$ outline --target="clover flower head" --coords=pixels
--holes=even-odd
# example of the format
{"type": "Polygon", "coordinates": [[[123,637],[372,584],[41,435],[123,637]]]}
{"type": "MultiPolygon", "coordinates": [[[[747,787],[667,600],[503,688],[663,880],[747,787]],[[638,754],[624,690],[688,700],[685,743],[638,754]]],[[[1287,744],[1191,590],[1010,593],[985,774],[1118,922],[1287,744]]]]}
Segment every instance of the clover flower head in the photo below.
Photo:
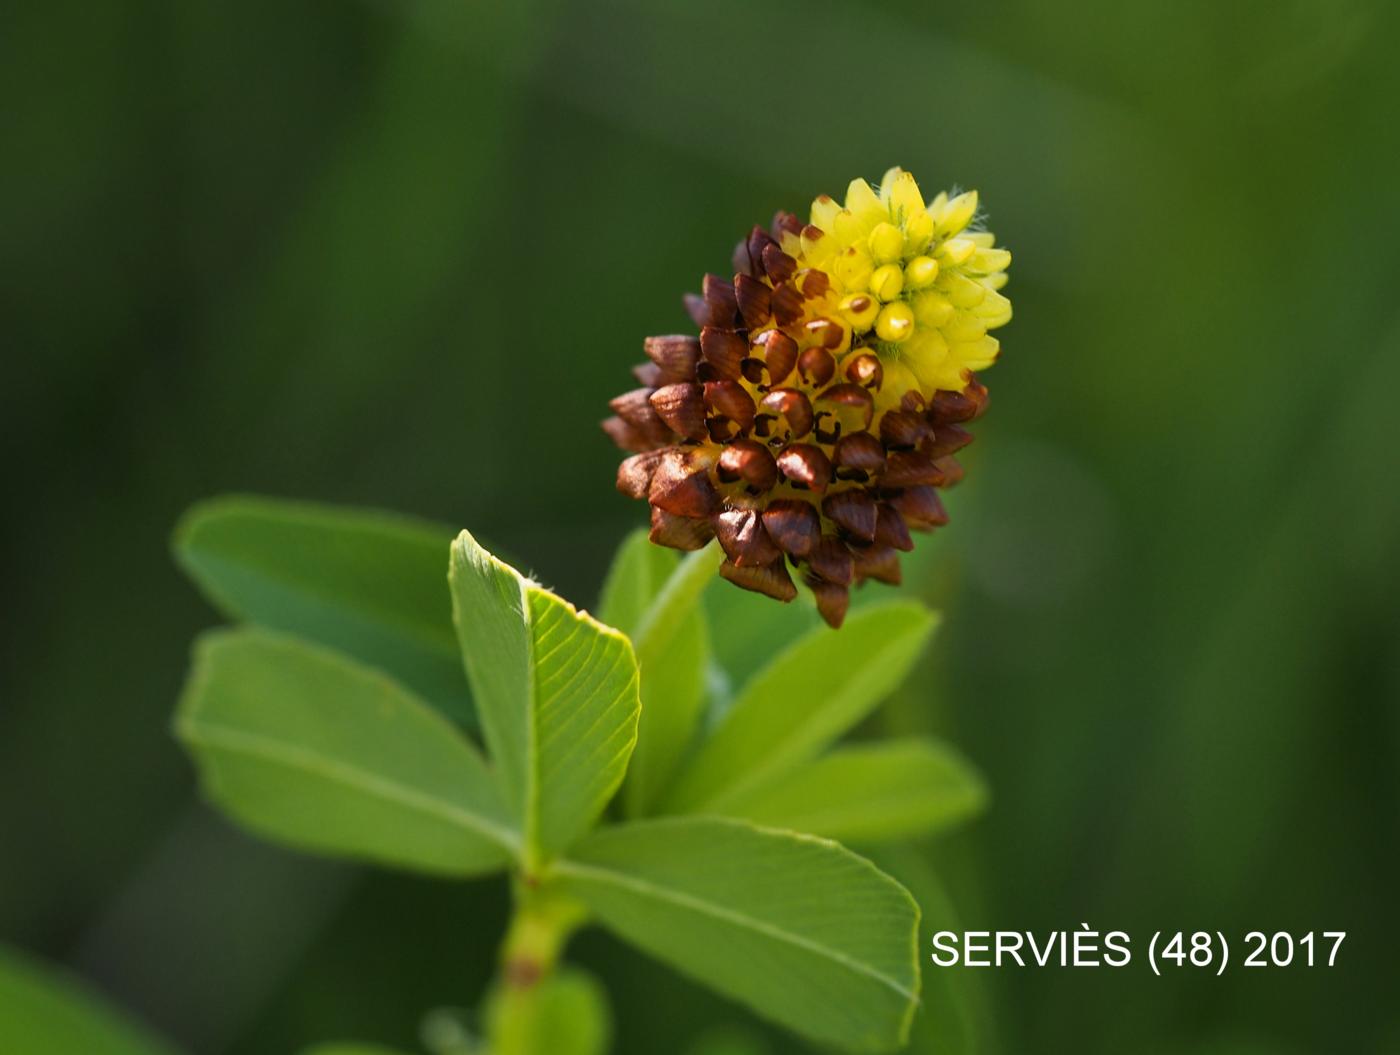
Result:
{"type": "Polygon", "coordinates": [[[798,593],[790,568],[800,572],[827,623],[839,627],[848,606],[850,586],[868,580],[900,582],[899,552],[913,549],[911,531],[929,531],[948,522],[938,491],[963,477],[954,453],[973,438],[961,425],[983,413],[988,392],[972,375],[995,361],[1000,346],[987,332],[1010,321],[1010,303],[1001,293],[1010,257],[987,232],[975,228],[976,192],[924,201],[912,176],[898,168],[888,171],[877,192],[863,180],[852,181],[843,206],[823,195],[813,203],[809,223],[781,211],[767,230],[755,227],[734,251],[732,279],[707,274],[700,294],[685,297],[699,334],[650,337],[643,343],[648,361],[633,369],[640,386],[614,399],[604,429],[630,456],[619,466],[618,490],[650,504],[652,541],[679,549],[698,549],[716,537],[726,555],[720,574],[739,586],[788,602],[798,593]]]}

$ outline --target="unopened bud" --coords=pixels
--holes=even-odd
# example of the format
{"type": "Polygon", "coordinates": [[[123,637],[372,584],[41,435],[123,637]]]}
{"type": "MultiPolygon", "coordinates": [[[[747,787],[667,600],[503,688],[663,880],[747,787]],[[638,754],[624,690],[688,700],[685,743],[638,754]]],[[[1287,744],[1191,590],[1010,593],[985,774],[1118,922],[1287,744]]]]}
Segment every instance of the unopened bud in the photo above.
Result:
{"type": "Polygon", "coordinates": [[[916,257],[906,265],[904,273],[904,281],[908,288],[916,290],[925,288],[932,285],[938,275],[939,267],[938,261],[928,255],[921,255],[916,257]]]}
{"type": "Polygon", "coordinates": [[[870,279],[870,291],[882,301],[889,302],[897,298],[903,290],[904,279],[903,272],[897,264],[886,264],[875,270],[870,279]]]}
{"type": "Polygon", "coordinates": [[[875,329],[879,339],[890,342],[901,342],[907,339],[913,332],[915,325],[914,313],[907,303],[901,301],[885,305],[878,316],[875,329]]]}
{"type": "Polygon", "coordinates": [[[904,246],[904,235],[899,228],[888,222],[880,222],[872,231],[868,240],[870,254],[877,264],[889,264],[900,260],[904,246]]]}
{"type": "Polygon", "coordinates": [[[857,293],[846,296],[840,303],[839,308],[846,320],[854,329],[864,331],[873,326],[880,309],[880,303],[875,297],[867,293],[857,293]]]}

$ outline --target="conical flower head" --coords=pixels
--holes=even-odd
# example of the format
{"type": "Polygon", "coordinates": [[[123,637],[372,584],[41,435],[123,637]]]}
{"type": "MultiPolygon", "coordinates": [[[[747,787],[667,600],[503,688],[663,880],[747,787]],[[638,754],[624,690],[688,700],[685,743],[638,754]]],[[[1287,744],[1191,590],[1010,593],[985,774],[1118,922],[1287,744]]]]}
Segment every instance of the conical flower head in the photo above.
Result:
{"type": "MultiPolygon", "coordinates": [[[[992,360],[949,345],[943,327],[918,319],[911,298],[930,293],[947,296],[924,264],[965,233],[972,211],[944,196],[914,212],[906,181],[888,176],[889,194],[853,190],[857,210],[815,202],[811,224],[781,212],[768,230],[756,227],[735,249],[733,278],[706,275],[701,292],[685,299],[699,334],[652,337],[644,343],[648,361],[633,369],[640,386],[616,398],[604,428],[620,447],[633,453],[619,466],[618,489],[651,505],[651,540],[678,549],[697,549],[716,537],[727,556],[720,573],[731,582],[785,602],[795,598],[794,569],[811,589],[823,618],[836,627],[844,619],[851,585],[870,580],[900,582],[899,552],[913,548],[911,532],[932,530],[948,521],[938,492],[963,476],[953,453],[972,439],[962,425],[985,410],[988,392],[970,374],[992,360]],[[890,341],[887,307],[904,304],[911,316],[910,332],[890,341]],[[913,277],[903,291],[895,291],[886,268],[895,262],[913,277]],[[846,263],[863,254],[879,266],[846,263]],[[878,220],[866,197],[884,210],[878,220]]],[[[1004,272],[975,272],[1004,258],[956,250],[946,274],[975,280],[985,295],[1004,282],[1004,272]]]]}

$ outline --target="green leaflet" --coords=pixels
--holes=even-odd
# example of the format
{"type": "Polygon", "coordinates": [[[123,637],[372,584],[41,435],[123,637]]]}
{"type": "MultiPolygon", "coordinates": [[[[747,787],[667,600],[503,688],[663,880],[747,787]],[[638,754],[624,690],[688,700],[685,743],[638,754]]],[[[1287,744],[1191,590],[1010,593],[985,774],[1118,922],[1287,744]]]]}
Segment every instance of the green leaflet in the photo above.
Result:
{"type": "Polygon", "coordinates": [[[405,1055],[398,1050],[376,1045],[351,1042],[334,1042],[326,1044],[321,1044],[302,1053],[302,1055],[405,1055]]]}
{"type": "Polygon", "coordinates": [[[605,828],[582,841],[553,868],[556,883],[586,904],[601,922],[627,940],[701,982],[751,1007],[755,1012],[818,1041],[856,1051],[892,1051],[904,1040],[917,999],[918,975],[915,951],[918,908],[905,890],[865,860],[829,841],[720,818],[673,818],[605,828]]]}
{"type": "Polygon", "coordinates": [[[607,1055],[611,1044],[612,1020],[605,989],[593,975],[577,968],[562,968],[535,986],[523,990],[501,989],[494,994],[486,1013],[490,1055],[607,1055]]]}
{"type": "Polygon", "coordinates": [[[783,652],[744,686],[726,715],[679,776],[663,805],[667,812],[726,812],[730,802],[813,756],[861,720],[904,679],[936,626],[936,616],[916,602],[895,601],[868,607],[852,614],[839,632],[824,628],[812,631],[783,652]]]}
{"type": "Polygon", "coordinates": [[[460,657],[478,707],[478,719],[515,816],[523,816],[528,732],[529,701],[533,692],[533,668],[529,627],[529,607],[523,579],[515,570],[489,553],[464,532],[450,547],[449,588],[460,657]]]}
{"type": "Polygon", "coordinates": [[[620,548],[604,586],[600,608],[603,620],[632,636],[640,672],[642,708],[637,741],[623,791],[623,804],[630,817],[647,812],[671,778],[699,723],[705,702],[706,674],[710,656],[708,627],[698,598],[713,577],[720,555],[716,546],[681,560],[674,552],[650,543],[644,530],[631,534],[620,548]]]}
{"type": "Polygon", "coordinates": [[[598,611],[600,620],[632,636],[681,559],[676,551],[650,543],[646,529],[638,529],[627,536],[617,549],[601,590],[598,611]]]}
{"type": "Polygon", "coordinates": [[[919,738],[850,745],[803,764],[746,793],[742,791],[726,802],[726,813],[769,826],[808,832],[845,842],[872,843],[922,836],[945,830],[979,813],[986,802],[986,786],[971,765],[947,744],[919,738]]]}
{"type": "Polygon", "coordinates": [[[472,723],[471,705],[451,623],[451,602],[442,576],[453,533],[443,526],[392,514],[246,496],[229,496],[195,505],[180,522],[173,539],[175,558],[211,601],[230,618],[286,632],[349,654],[386,672],[456,720],[472,723]]]}
{"type": "MultiPolygon", "coordinates": [[[[789,604],[780,604],[765,596],[741,589],[717,576],[705,593],[704,606],[711,633],[711,644],[715,659],[736,688],[744,684],[771,661],[776,651],[824,625],[814,606],[806,595],[789,604]]],[[[873,590],[853,591],[853,600],[873,590]]]]}
{"type": "Polygon", "coordinates": [[[939,967],[933,964],[930,954],[933,935],[942,930],[960,931],[964,928],[938,875],[928,863],[926,853],[907,845],[876,848],[871,855],[877,866],[894,876],[914,894],[922,910],[919,945],[921,970],[925,979],[922,1004],[914,1019],[906,1052],[910,1055],[970,1055],[999,1049],[984,985],[988,975],[976,969],[939,967]]]}
{"type": "Polygon", "coordinates": [[[211,632],[198,641],[193,668],[177,712],[175,731],[197,760],[205,793],[233,817],[268,837],[309,849],[367,858],[389,864],[450,875],[477,874],[503,868],[518,841],[492,776],[475,748],[440,714],[384,676],[335,653],[269,631],[246,629],[211,632]]]}
{"type": "Polygon", "coordinates": [[[458,636],[482,727],[508,805],[522,833],[522,858],[527,871],[536,869],[588,829],[621,782],[636,738],[639,709],[638,676],[631,644],[623,634],[594,620],[490,555],[464,530],[452,546],[450,582],[458,636]]]}
{"type": "MultiPolygon", "coordinates": [[[[775,649],[824,626],[809,596],[801,596],[795,603],[779,604],[761,595],[739,589],[717,577],[704,594],[704,606],[710,631],[711,648],[715,661],[736,685],[742,685],[771,662],[775,649]]],[[[931,575],[931,566],[940,559],[942,538],[921,538],[913,552],[901,554],[900,559],[904,584],[901,593],[905,596],[922,596],[927,593],[918,586],[927,583],[931,575]]],[[[883,585],[872,584],[851,591],[851,616],[866,608],[877,607],[900,597],[883,585]]]]}
{"type": "Polygon", "coordinates": [[[174,1049],[134,1026],[73,978],[9,949],[0,947],[0,1046],[5,1051],[25,1055],[173,1055],[174,1049]]]}
{"type": "MultiPolygon", "coordinates": [[[[891,1050],[906,1033],[919,988],[913,948],[919,910],[901,887],[860,857],[824,839],[718,818],[675,818],[586,832],[622,782],[634,744],[648,763],[628,805],[640,811],[666,786],[699,721],[708,651],[700,598],[718,555],[707,550],[679,562],[636,537],[625,546],[605,592],[605,611],[635,633],[654,721],[640,727],[639,673],[631,642],[488,554],[464,531],[450,547],[449,589],[456,634],[492,766],[442,716],[394,682],[355,660],[290,636],[254,629],[213,633],[201,641],[176,725],[199,764],[208,795],[248,826],[289,843],[447,874],[470,875],[518,862],[636,945],[778,1022],[821,1042],[859,1051],[891,1050]]],[[[715,803],[796,826],[865,833],[936,822],[901,799],[928,791],[929,765],[951,781],[956,768],[927,744],[846,749],[812,763],[810,758],[861,718],[902,678],[932,629],[932,616],[916,604],[896,603],[857,614],[840,634],[813,631],[753,678],[684,776],[679,790],[707,810],[715,803]],[[855,790],[867,794],[865,809],[840,811],[855,790]]],[[[601,1055],[608,1043],[607,1010],[592,980],[565,971],[536,990],[499,992],[489,1012],[494,1048],[506,1055],[601,1055]]],[[[371,1049],[341,1045],[328,1050],[353,1055],[371,1049]]]]}

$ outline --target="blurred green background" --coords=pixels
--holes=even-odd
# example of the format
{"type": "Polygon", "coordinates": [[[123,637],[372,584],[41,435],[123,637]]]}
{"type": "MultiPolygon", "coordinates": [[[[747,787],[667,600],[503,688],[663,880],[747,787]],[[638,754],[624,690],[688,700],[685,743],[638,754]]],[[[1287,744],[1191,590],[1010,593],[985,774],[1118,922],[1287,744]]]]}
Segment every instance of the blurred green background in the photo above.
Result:
{"type": "MultiPolygon", "coordinates": [[[[189,1052],[267,1055],[335,1035],[411,1045],[423,1010],[474,1001],[491,968],[505,896],[499,883],[447,884],[299,857],[248,839],[199,804],[167,725],[193,634],[217,619],[175,572],[165,547],[176,516],[192,500],[232,489],[390,507],[472,527],[580,603],[593,603],[610,550],[643,513],[612,490],[616,454],[596,427],[647,335],[688,326],[679,299],[751,223],[898,162],[931,193],[952,183],[979,188],[993,228],[1015,255],[1002,362],[986,377],[994,396],[923,590],[948,613],[936,651],[883,721],[947,734],[988,774],[995,805],[970,832],[917,851],[945,879],[967,927],[1127,929],[1142,947],[1154,929],[1348,930],[1337,968],[1152,974],[1148,969],[1006,971],[964,977],[972,1008],[955,1028],[935,1005],[920,1028],[920,1051],[1318,1053],[1400,1051],[1397,834],[1400,673],[1400,142],[1400,8],[1382,1],[835,3],[824,0],[93,3],[20,1],[0,13],[0,338],[5,350],[0,412],[7,466],[0,758],[0,939],[67,965],[189,1052]]],[[[756,1050],[793,1051],[792,1042],[597,934],[576,949],[612,986],[620,1053],[672,1052],[714,1027],[745,1029],[756,1050]]]]}

